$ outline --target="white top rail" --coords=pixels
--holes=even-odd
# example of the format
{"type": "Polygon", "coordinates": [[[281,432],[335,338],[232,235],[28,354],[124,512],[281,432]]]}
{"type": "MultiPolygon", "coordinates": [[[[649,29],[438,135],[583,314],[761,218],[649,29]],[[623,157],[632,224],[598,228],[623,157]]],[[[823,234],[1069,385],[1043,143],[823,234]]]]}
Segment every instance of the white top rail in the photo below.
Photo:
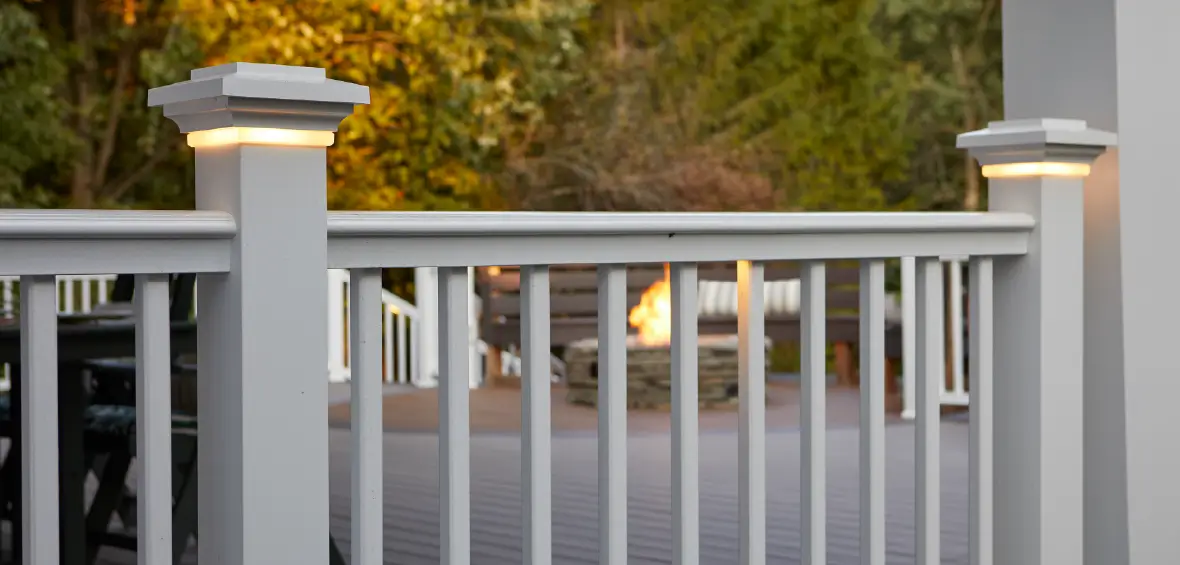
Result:
{"type": "Polygon", "coordinates": [[[329,214],[329,234],[336,236],[450,236],[473,235],[622,235],[763,234],[915,232],[937,232],[971,230],[975,232],[1029,230],[1035,225],[1031,216],[1015,213],[876,213],[661,213],[617,212],[338,212],[329,214]]]}
{"type": "Polygon", "coordinates": [[[198,239],[205,238],[220,239],[233,237],[236,233],[236,226],[232,216],[222,212],[192,211],[67,210],[42,210],[0,209],[0,238],[73,238],[77,237],[107,239],[143,238],[148,239],[198,239]]]}
{"type": "Polygon", "coordinates": [[[0,275],[86,275],[116,272],[128,273],[223,272],[230,270],[230,243],[238,231],[233,217],[222,212],[161,211],[23,210],[0,210],[0,256],[5,257],[0,267],[0,275]]]}
{"type": "Polygon", "coordinates": [[[448,213],[352,212],[329,214],[329,263],[332,268],[401,267],[465,265],[676,262],[689,261],[848,259],[913,256],[1024,254],[1027,250],[1027,237],[1035,223],[1029,215],[1009,213],[763,213],[751,214],[705,213],[616,213],[460,212],[448,213]]]}

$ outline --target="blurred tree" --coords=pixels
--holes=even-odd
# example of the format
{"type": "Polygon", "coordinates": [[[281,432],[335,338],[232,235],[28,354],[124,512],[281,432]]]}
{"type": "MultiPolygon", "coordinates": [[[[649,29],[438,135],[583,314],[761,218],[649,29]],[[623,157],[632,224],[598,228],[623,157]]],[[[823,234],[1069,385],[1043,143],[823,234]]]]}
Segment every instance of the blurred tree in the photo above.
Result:
{"type": "Polygon", "coordinates": [[[523,206],[565,209],[763,209],[773,207],[800,209],[879,209],[890,205],[882,188],[907,173],[908,140],[904,128],[909,79],[893,52],[870,28],[878,6],[871,0],[726,0],[719,1],[603,0],[583,32],[592,52],[579,85],[564,98],[547,132],[516,160],[510,191],[523,206]]]}
{"type": "Polygon", "coordinates": [[[453,0],[296,0],[270,4],[245,0],[182,0],[187,17],[209,55],[209,62],[248,61],[326,67],[334,78],[370,85],[372,102],[343,123],[337,147],[329,153],[330,177],[329,198],[331,207],[349,209],[483,209],[501,206],[497,194],[485,174],[504,153],[503,145],[520,127],[541,121],[544,101],[563,88],[565,68],[578,54],[568,29],[584,15],[586,5],[580,0],[481,1],[453,0]]]}
{"type": "Polygon", "coordinates": [[[914,143],[908,180],[896,187],[913,207],[924,209],[979,209],[982,205],[981,181],[977,164],[954,146],[956,134],[978,129],[1002,115],[1002,77],[1001,0],[884,0],[878,31],[898,48],[900,55],[916,72],[915,90],[909,105],[908,134],[914,143]]]}
{"type": "Polygon", "coordinates": [[[34,186],[43,187],[37,202],[44,205],[64,205],[81,208],[119,206],[131,203],[155,207],[183,206],[187,200],[183,175],[187,157],[179,151],[179,137],[165,128],[166,121],[156,112],[145,107],[146,89],[178,80],[200,59],[195,43],[180,25],[173,0],[75,0],[52,2],[26,0],[25,5],[35,19],[37,28],[27,39],[44,47],[30,50],[43,56],[42,67],[55,100],[59,125],[68,130],[69,153],[37,154],[31,150],[24,155],[41,163],[34,186]]]}
{"type": "Polygon", "coordinates": [[[69,109],[57,97],[53,87],[64,79],[65,67],[54,55],[47,39],[38,27],[36,17],[18,4],[0,5],[0,116],[4,116],[4,126],[0,128],[0,207],[42,206],[52,200],[52,187],[38,181],[32,173],[48,164],[65,160],[74,142],[70,130],[62,125],[69,109]]]}

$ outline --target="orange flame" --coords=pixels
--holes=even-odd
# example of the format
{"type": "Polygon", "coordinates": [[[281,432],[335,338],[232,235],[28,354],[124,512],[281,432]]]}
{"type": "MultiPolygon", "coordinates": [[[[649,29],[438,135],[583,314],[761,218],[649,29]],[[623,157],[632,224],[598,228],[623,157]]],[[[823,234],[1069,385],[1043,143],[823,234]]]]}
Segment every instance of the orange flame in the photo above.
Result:
{"type": "Polygon", "coordinates": [[[640,342],[646,345],[665,345],[670,343],[671,331],[671,303],[670,280],[667,264],[665,267],[665,278],[654,283],[642,295],[640,303],[629,312],[629,325],[638,329],[640,342]]]}

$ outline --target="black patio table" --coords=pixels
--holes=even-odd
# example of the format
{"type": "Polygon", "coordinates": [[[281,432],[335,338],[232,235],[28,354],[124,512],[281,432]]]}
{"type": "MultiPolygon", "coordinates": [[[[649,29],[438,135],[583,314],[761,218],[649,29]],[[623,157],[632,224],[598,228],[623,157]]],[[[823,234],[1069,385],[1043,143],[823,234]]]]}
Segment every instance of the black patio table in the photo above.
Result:
{"type": "MultiPolygon", "coordinates": [[[[87,401],[82,368],[87,361],[105,358],[133,357],[135,353],[135,322],[122,316],[84,315],[62,315],[58,317],[59,431],[59,481],[61,565],[85,565],[86,557],[85,496],[84,492],[87,469],[83,449],[84,417],[87,401]]],[[[12,366],[11,417],[13,454],[20,448],[20,430],[21,414],[19,365],[21,358],[20,329],[18,319],[10,319],[0,326],[0,363],[8,363],[12,366]]],[[[195,353],[197,339],[196,322],[171,323],[171,352],[173,356],[195,353]]],[[[21,546],[20,510],[22,481],[8,481],[0,488],[11,489],[15,503],[13,521],[13,555],[19,562],[21,546]]]]}

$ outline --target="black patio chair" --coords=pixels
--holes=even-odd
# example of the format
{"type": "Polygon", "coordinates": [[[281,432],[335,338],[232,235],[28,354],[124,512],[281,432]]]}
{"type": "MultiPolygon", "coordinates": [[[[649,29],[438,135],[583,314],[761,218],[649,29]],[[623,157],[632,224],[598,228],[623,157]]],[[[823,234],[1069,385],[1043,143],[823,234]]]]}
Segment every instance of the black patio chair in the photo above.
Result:
{"type": "MultiPolygon", "coordinates": [[[[134,523],[134,496],[126,486],[127,473],[135,456],[135,361],[117,360],[93,360],[85,365],[91,376],[94,398],[86,419],[88,464],[99,479],[99,486],[87,517],[87,563],[94,563],[102,546],[136,550],[135,533],[110,530],[111,520],[117,513],[125,525],[134,523]]],[[[193,413],[173,412],[173,563],[178,562],[191,540],[197,536],[197,418],[193,413]]],[[[192,310],[195,279],[194,275],[178,275],[174,280],[170,316],[173,321],[187,321],[192,310]]],[[[132,299],[133,287],[128,276],[116,279],[115,292],[128,303],[132,299]]],[[[173,357],[173,373],[196,378],[196,366],[173,357]]],[[[346,565],[333,538],[329,535],[330,565],[346,565]]]]}

